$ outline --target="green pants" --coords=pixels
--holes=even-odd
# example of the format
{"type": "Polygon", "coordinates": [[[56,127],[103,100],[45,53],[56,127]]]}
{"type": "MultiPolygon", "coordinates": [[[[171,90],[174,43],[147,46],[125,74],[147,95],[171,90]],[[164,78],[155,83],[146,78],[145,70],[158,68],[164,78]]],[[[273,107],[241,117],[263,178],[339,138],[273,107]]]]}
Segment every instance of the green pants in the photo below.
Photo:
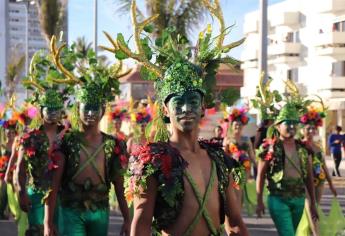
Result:
{"type": "MultiPolygon", "coordinates": [[[[42,234],[43,236],[44,213],[44,205],[42,201],[44,194],[40,192],[38,192],[31,188],[28,188],[27,191],[29,197],[32,205],[28,213],[29,229],[31,235],[36,235],[36,233],[42,234]]],[[[63,224],[61,221],[61,211],[60,204],[59,200],[58,200],[54,216],[54,223],[57,228],[58,232],[62,232],[62,228],[63,224]]]]}
{"type": "Polygon", "coordinates": [[[109,218],[109,210],[105,209],[93,211],[89,210],[82,210],[70,208],[66,208],[62,207],[62,214],[64,226],[64,231],[63,236],[107,236],[108,232],[109,218]]]}
{"type": "Polygon", "coordinates": [[[5,212],[7,208],[8,204],[7,188],[6,183],[2,180],[0,180],[0,219],[6,219],[5,212]]]}
{"type": "Polygon", "coordinates": [[[304,208],[305,201],[305,197],[285,198],[279,196],[269,195],[268,198],[268,206],[270,214],[280,236],[294,236],[297,228],[302,216],[304,208]]]}
{"type": "Polygon", "coordinates": [[[22,211],[19,205],[18,197],[13,190],[13,188],[11,184],[7,184],[8,205],[8,206],[16,222],[18,230],[18,236],[24,236],[26,231],[28,227],[28,223],[27,214],[26,212],[22,211]]]}

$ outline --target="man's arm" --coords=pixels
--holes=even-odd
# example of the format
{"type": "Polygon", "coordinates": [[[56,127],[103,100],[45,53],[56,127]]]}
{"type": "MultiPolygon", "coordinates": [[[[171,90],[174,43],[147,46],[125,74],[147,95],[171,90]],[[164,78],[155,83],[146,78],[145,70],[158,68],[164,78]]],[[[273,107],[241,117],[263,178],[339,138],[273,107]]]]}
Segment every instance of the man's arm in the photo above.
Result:
{"type": "Polygon", "coordinates": [[[26,175],[24,155],[24,149],[21,145],[18,152],[17,165],[17,166],[15,170],[15,176],[13,181],[16,189],[19,196],[19,204],[22,210],[26,212],[28,212],[30,205],[30,201],[26,191],[26,175]]]}
{"type": "Polygon", "coordinates": [[[258,170],[256,182],[257,201],[257,208],[256,212],[259,218],[264,214],[264,209],[265,209],[263,201],[263,192],[265,180],[265,178],[268,166],[268,161],[259,160],[258,163],[258,167],[257,172],[258,170]]]}
{"type": "Polygon", "coordinates": [[[227,203],[226,216],[228,219],[228,223],[230,224],[230,228],[235,230],[239,232],[234,232],[236,236],[237,235],[245,236],[249,235],[249,234],[245,225],[242,218],[239,206],[238,206],[236,198],[233,187],[233,180],[231,174],[229,177],[229,185],[226,191],[226,198],[227,203]]]}
{"type": "Polygon", "coordinates": [[[17,136],[12,145],[11,155],[10,157],[8,166],[5,175],[5,179],[4,177],[5,182],[9,184],[9,183],[13,183],[13,166],[15,165],[17,152],[16,148],[17,144],[18,140],[17,142],[18,137],[17,136]]]}
{"type": "Polygon", "coordinates": [[[129,214],[129,210],[124,194],[124,180],[122,176],[118,175],[117,175],[114,180],[113,182],[118,203],[119,203],[120,210],[124,219],[124,222],[122,230],[125,235],[128,236],[130,235],[130,225],[131,223],[129,214]]]}
{"type": "Polygon", "coordinates": [[[152,177],[147,177],[147,188],[140,196],[140,198],[136,197],[134,199],[134,216],[132,221],[131,230],[131,236],[151,236],[151,229],[153,216],[158,186],[157,181],[152,177]]]}
{"type": "Polygon", "coordinates": [[[64,155],[60,152],[56,152],[52,154],[58,158],[52,158],[55,160],[55,164],[59,167],[58,168],[54,170],[52,179],[51,192],[50,192],[48,197],[45,202],[44,217],[44,236],[56,235],[55,228],[54,224],[53,226],[55,207],[56,209],[56,204],[58,196],[58,192],[60,188],[62,176],[64,171],[65,163],[65,159],[64,155]]]}
{"type": "Polygon", "coordinates": [[[316,208],[315,193],[314,189],[313,176],[312,162],[312,158],[309,154],[307,162],[307,173],[306,186],[310,199],[310,209],[312,218],[314,221],[318,219],[318,216],[316,208]]]}

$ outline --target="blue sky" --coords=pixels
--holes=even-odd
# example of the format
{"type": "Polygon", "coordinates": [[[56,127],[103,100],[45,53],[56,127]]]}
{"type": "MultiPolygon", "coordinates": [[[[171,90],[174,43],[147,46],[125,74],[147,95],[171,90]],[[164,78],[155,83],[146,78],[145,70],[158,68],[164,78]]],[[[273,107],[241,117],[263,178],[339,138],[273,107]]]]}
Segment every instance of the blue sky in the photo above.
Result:
{"type": "MultiPolygon", "coordinates": [[[[98,44],[101,45],[110,45],[109,44],[101,31],[106,31],[115,37],[118,32],[122,32],[127,40],[132,34],[130,18],[129,14],[121,15],[117,12],[117,6],[118,0],[98,0],[98,44]]],[[[68,6],[69,16],[68,15],[69,23],[69,42],[73,41],[78,37],[85,36],[88,42],[93,42],[93,4],[94,0],[69,0],[68,6]]],[[[235,23],[235,25],[231,32],[227,37],[227,41],[229,42],[237,40],[243,37],[243,29],[242,31],[244,16],[247,12],[257,10],[259,6],[259,0],[221,0],[221,4],[223,9],[226,25],[231,25],[235,23]]],[[[242,48],[242,46],[229,53],[231,55],[239,59],[242,48]]],[[[144,0],[136,0],[141,9],[144,9],[143,4],[144,0]]],[[[270,5],[278,2],[282,2],[282,0],[268,0],[270,5]]],[[[193,33],[196,36],[201,29],[196,29],[193,33]]],[[[206,21],[213,23],[209,17],[206,21]]],[[[106,55],[112,57],[111,53],[106,55]]]]}

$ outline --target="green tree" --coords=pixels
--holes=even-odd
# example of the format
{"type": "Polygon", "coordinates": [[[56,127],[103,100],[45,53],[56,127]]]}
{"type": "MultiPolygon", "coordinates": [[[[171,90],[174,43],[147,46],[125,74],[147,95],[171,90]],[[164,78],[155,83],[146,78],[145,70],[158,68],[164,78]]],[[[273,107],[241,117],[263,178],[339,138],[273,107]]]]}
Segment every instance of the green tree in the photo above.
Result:
{"type": "Polygon", "coordinates": [[[65,17],[65,12],[64,7],[65,9],[66,1],[64,0],[40,0],[38,1],[37,2],[37,6],[39,14],[40,24],[43,34],[46,40],[48,45],[49,45],[51,38],[53,35],[58,36],[58,35],[63,28],[64,21],[65,17]]]}
{"type": "Polygon", "coordinates": [[[6,69],[5,86],[7,86],[3,89],[4,95],[8,98],[6,99],[10,99],[15,92],[20,79],[24,68],[25,66],[25,56],[21,54],[18,54],[16,50],[12,50],[10,54],[11,56],[7,65],[6,69]]]}
{"type": "MultiPolygon", "coordinates": [[[[147,12],[150,16],[158,14],[158,19],[154,22],[155,26],[154,28],[156,37],[160,36],[164,30],[168,27],[174,27],[176,30],[176,35],[178,34],[184,36],[188,38],[189,33],[203,20],[206,14],[206,9],[203,5],[200,0],[145,0],[147,12]]],[[[119,11],[123,13],[129,13],[132,0],[115,0],[116,3],[120,4],[119,11]]],[[[139,16],[143,17],[143,13],[138,9],[137,10],[139,16]]]]}
{"type": "Polygon", "coordinates": [[[229,106],[233,105],[239,98],[240,100],[240,91],[238,89],[231,87],[229,87],[229,88],[220,92],[219,96],[219,100],[223,103],[227,104],[229,106]]]}

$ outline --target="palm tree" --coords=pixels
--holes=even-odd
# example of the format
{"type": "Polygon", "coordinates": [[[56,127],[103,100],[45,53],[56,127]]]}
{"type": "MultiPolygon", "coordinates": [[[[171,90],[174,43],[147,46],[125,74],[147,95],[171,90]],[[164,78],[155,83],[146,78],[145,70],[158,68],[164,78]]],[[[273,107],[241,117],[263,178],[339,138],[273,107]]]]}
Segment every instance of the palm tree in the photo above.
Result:
{"type": "MultiPolygon", "coordinates": [[[[176,35],[178,34],[184,36],[188,38],[189,33],[203,20],[205,16],[206,10],[200,0],[145,0],[146,7],[147,11],[150,16],[157,14],[159,15],[158,19],[154,22],[156,31],[154,32],[156,37],[160,36],[164,29],[168,27],[174,27],[176,30],[176,35]]],[[[130,11],[131,0],[116,0],[116,2],[120,4],[119,11],[125,13],[130,11]]],[[[138,8],[138,15],[143,17],[143,15],[138,8]]]]}
{"type": "Polygon", "coordinates": [[[10,54],[11,56],[7,65],[6,72],[5,83],[6,87],[4,89],[4,93],[8,100],[9,99],[10,99],[15,92],[23,71],[25,64],[25,56],[22,54],[18,54],[16,50],[12,49],[10,54]]]}
{"type": "Polygon", "coordinates": [[[66,4],[66,0],[41,0],[37,1],[37,6],[39,14],[41,28],[48,45],[49,47],[50,40],[53,35],[58,36],[58,35],[63,28],[64,21],[65,17],[65,13],[64,9],[66,4]]]}
{"type": "Polygon", "coordinates": [[[82,37],[78,37],[75,42],[75,48],[76,52],[81,54],[84,57],[82,58],[86,58],[87,54],[87,53],[91,48],[92,50],[92,43],[87,42],[86,38],[84,36],[82,37]]]}

